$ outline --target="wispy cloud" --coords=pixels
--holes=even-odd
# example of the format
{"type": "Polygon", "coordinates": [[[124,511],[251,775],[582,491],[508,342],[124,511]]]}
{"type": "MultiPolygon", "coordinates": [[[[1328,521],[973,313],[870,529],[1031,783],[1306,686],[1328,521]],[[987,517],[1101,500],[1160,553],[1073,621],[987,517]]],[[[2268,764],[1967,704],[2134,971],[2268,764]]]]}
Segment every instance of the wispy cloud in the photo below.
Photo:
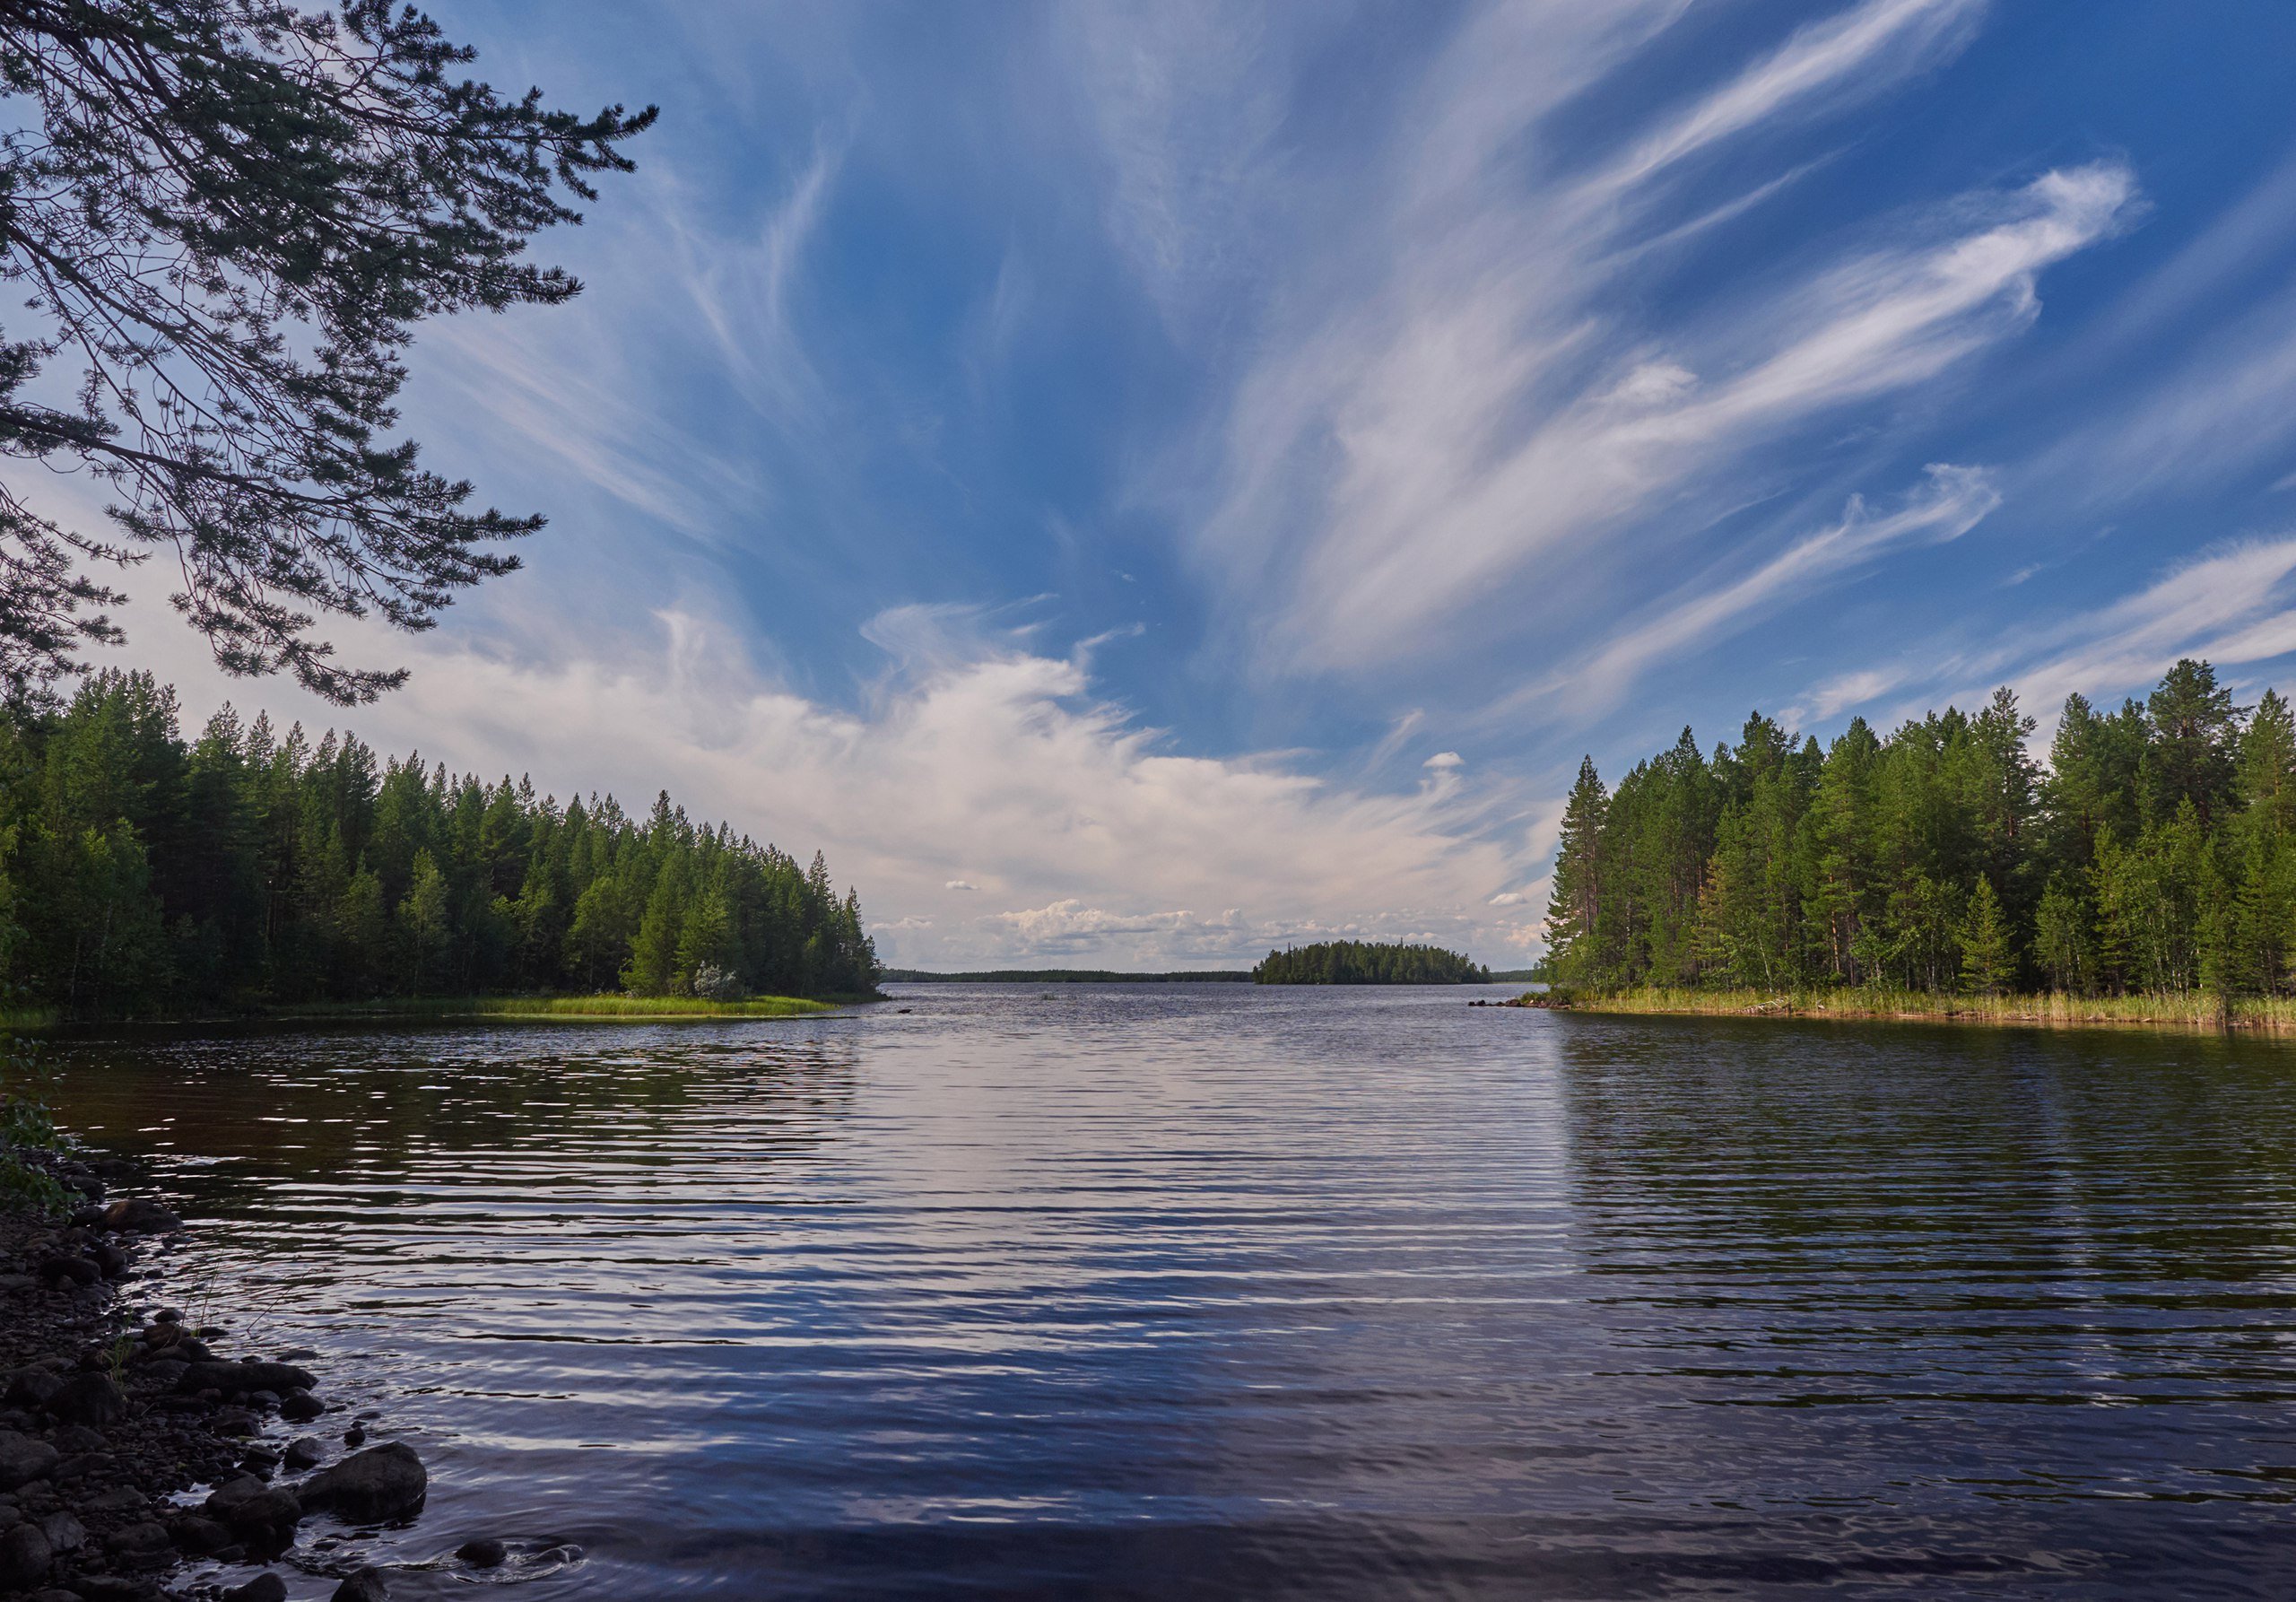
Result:
{"type": "Polygon", "coordinates": [[[1961,537],[1999,505],[2000,496],[1981,469],[1937,464],[1929,469],[1925,483],[1895,510],[1877,514],[1854,497],[1840,519],[1735,577],[1706,573],[1663,603],[1656,614],[1608,639],[1588,662],[1508,697],[1496,710],[1509,717],[1539,703],[1567,705],[1578,716],[1594,716],[1614,705],[1648,667],[1710,647],[1778,607],[1910,543],[1942,543],[1961,537]]]}
{"type": "Polygon", "coordinates": [[[2267,662],[2296,651],[2296,535],[2227,544],[2176,566],[2138,590],[2104,605],[2054,620],[2034,617],[2007,640],[1914,657],[1830,678],[1810,688],[1785,715],[1791,720],[1824,722],[1849,710],[1871,710],[1891,723],[1951,701],[1972,705],[1995,684],[2008,683],[2035,714],[2048,720],[2066,696],[2076,692],[2095,699],[2145,691],[2181,657],[2206,658],[2224,668],[2267,662]]]}
{"type": "Polygon", "coordinates": [[[1971,193],[1857,243],[1711,325],[1648,326],[1620,309],[1614,273],[1661,181],[1722,144],[1874,91],[1960,48],[1980,8],[1954,0],[1872,0],[1803,30],[1680,111],[1656,117],[1613,155],[1577,174],[1540,166],[1539,123],[1554,107],[1603,78],[1674,13],[1666,6],[1568,8],[1486,15],[1431,76],[1442,102],[1416,107],[1426,135],[1406,149],[1386,206],[1363,206],[1356,225],[1391,251],[1274,344],[1241,384],[1226,425],[1224,486],[1196,543],[1266,660],[1306,670],[1358,667],[1458,648],[1495,615],[1493,589],[1565,547],[1580,565],[1597,539],[1613,566],[1635,544],[1663,544],[1665,533],[1639,527],[1694,490],[1727,499],[1758,448],[1837,418],[1851,406],[1920,385],[2031,318],[2039,272],[2114,230],[2135,192],[2126,169],[2109,163],[2051,171],[2017,188],[1971,193]],[[1540,69],[1513,71],[1533,41],[1540,69]]]}

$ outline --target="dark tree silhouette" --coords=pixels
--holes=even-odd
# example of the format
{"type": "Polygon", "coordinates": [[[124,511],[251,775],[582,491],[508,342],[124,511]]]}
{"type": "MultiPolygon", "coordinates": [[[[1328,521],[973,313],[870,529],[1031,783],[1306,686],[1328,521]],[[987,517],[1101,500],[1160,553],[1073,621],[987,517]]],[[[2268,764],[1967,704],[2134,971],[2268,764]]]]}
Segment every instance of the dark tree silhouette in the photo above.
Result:
{"type": "Polygon", "coordinates": [[[474,57],[419,11],[367,0],[312,11],[261,0],[0,0],[0,83],[15,131],[0,136],[0,277],[24,298],[23,312],[0,340],[0,450],[23,466],[0,486],[0,677],[20,693],[74,672],[76,649],[118,637],[100,609],[122,598],[88,573],[171,545],[184,576],[175,604],[231,673],[284,671],[338,703],[370,701],[404,673],[343,667],[312,630],[318,614],[379,615],[404,630],[427,629],[457,590],[517,565],[497,543],[537,529],[541,518],[467,509],[473,487],[423,470],[413,441],[391,438],[412,325],[446,311],[567,300],[581,285],[565,272],[523,259],[528,237],[552,223],[578,222],[591,175],[631,167],[619,147],[656,117],[614,106],[585,118],[456,75],[474,57]],[[115,531],[99,535],[42,512],[22,473],[31,464],[87,470],[107,486],[115,531]]]}

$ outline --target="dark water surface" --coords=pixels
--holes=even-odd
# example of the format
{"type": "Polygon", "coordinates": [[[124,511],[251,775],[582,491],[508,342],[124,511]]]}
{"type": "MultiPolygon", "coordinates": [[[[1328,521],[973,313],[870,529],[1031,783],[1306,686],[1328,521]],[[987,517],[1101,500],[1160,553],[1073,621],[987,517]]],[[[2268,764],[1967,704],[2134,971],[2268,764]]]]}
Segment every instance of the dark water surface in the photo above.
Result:
{"type": "MultiPolygon", "coordinates": [[[[910,1013],[798,1021],[302,1032],[83,1044],[66,1050],[60,1110],[103,1145],[149,1154],[201,1223],[165,1285],[274,1348],[316,1345],[333,1395],[381,1409],[433,1468],[430,1511],[367,1548],[396,1563],[431,1563],[477,1532],[518,1543],[522,1597],[1631,1598],[1668,1596],[2290,1597],[2296,1577],[2296,1049],[2197,1036],[1618,1019],[1465,1008],[1461,989],[1333,991],[1190,987],[906,988],[910,1013]]],[[[447,1564],[399,1576],[395,1598],[464,1596],[474,1579],[447,1564]]]]}

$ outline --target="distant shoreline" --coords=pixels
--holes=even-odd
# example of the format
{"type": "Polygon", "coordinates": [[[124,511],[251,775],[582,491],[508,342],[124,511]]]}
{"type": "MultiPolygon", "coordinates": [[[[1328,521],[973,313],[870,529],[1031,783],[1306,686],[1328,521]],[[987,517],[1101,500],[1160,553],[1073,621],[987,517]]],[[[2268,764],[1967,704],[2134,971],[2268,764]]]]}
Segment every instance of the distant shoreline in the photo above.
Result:
{"type": "Polygon", "coordinates": [[[1711,991],[1647,988],[1601,995],[1542,996],[1521,1004],[1547,1010],[1607,1014],[1699,1015],[1858,1021],[1887,1020],[2056,1027],[2154,1027],[2296,1033],[2296,1000],[2281,997],[2222,997],[2204,993],[2085,997],[2052,993],[1977,997],[1863,989],[1775,991],[1746,988],[1711,991]]]}
{"type": "Polygon", "coordinates": [[[1250,983],[1253,976],[1249,971],[1180,971],[1160,972],[1122,972],[1112,971],[1055,969],[935,972],[917,970],[888,969],[881,971],[880,983],[904,983],[1057,984],[1064,983],[1250,983]]]}

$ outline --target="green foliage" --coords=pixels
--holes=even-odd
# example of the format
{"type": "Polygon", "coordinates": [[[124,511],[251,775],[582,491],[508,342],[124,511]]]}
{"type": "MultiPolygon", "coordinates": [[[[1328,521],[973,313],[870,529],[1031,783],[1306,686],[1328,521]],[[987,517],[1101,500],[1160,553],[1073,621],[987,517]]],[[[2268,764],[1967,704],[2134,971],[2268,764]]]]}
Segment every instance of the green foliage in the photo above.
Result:
{"type": "Polygon", "coordinates": [[[587,118],[545,108],[537,92],[507,99],[465,71],[473,56],[411,5],[349,0],[304,12],[277,0],[43,0],[0,6],[0,80],[11,135],[0,147],[0,273],[24,313],[0,348],[0,453],[104,480],[123,545],[50,520],[0,485],[0,679],[22,690],[69,674],[78,644],[117,637],[95,609],[120,598],[78,570],[88,562],[136,562],[149,544],[171,546],[185,581],[176,603],[230,672],[292,671],[311,690],[342,702],[370,699],[404,675],[341,668],[309,633],[315,613],[379,616],[410,631],[427,627],[457,590],[517,565],[493,544],[538,527],[541,519],[467,509],[473,487],[419,468],[414,443],[392,438],[413,325],[443,312],[563,302],[581,288],[568,273],[520,259],[533,234],[580,218],[569,203],[595,197],[588,178],[631,165],[619,147],[654,118],[613,107],[587,118]]]}
{"type": "Polygon", "coordinates": [[[1265,984],[1319,985],[1333,984],[1441,984],[1485,982],[1490,971],[1464,956],[1428,945],[1343,941],[1315,944],[1282,952],[1274,951],[1252,970],[1252,982],[1265,984]]]}
{"type": "MultiPolygon", "coordinates": [[[[27,1150],[56,1150],[62,1145],[42,1093],[43,1066],[36,1045],[0,1029],[0,1208],[53,1215],[67,1211],[72,1197],[47,1169],[25,1161],[27,1150]]],[[[4,999],[4,987],[0,987],[0,999],[4,999]]]]}
{"type": "Polygon", "coordinates": [[[713,996],[861,994],[874,988],[877,966],[854,895],[838,896],[819,856],[805,868],[784,852],[691,821],[663,795],[646,821],[630,819],[611,797],[559,803],[507,778],[492,785],[409,758],[384,761],[353,737],[243,723],[227,708],[187,746],[178,735],[175,696],[145,675],[104,672],[85,682],[67,704],[0,714],[0,974],[13,979],[13,1003],[83,1018],[383,998],[599,990],[619,984],[643,997],[713,996]]]}
{"type": "Polygon", "coordinates": [[[1596,991],[1861,988],[1996,997],[2039,982],[2070,994],[2273,996],[2296,994],[2296,715],[2278,693],[2266,692],[2252,713],[2236,706],[2207,663],[2179,662],[2148,699],[2101,715],[2079,695],[2068,698],[2044,767],[2027,748],[2035,726],[2005,688],[1974,716],[1949,707],[1881,737],[1857,719],[1823,753],[1756,714],[1737,741],[1703,755],[1687,731],[1673,749],[1636,767],[1607,795],[1591,763],[1582,764],[1567,811],[1548,923],[1553,976],[1596,991]]]}

